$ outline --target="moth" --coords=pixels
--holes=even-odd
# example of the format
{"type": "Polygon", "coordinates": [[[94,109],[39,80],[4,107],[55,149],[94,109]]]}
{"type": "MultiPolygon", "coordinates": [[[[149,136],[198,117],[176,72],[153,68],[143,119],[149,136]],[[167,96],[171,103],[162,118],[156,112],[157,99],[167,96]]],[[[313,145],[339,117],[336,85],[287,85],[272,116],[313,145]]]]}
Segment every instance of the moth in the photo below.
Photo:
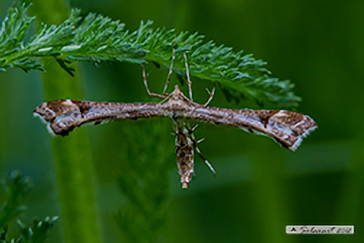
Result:
{"type": "Polygon", "coordinates": [[[200,152],[193,134],[194,129],[187,129],[186,120],[192,119],[201,121],[234,126],[250,133],[254,133],[270,137],[280,145],[285,148],[295,151],[300,145],[303,138],[307,136],[310,132],[317,128],[317,124],[309,116],[285,110],[261,110],[241,109],[242,110],[213,107],[207,107],[214,95],[215,84],[211,92],[209,91],[210,96],[207,102],[203,105],[194,102],[192,98],[192,91],[187,62],[187,57],[184,52],[185,65],[189,95],[189,99],[182,93],[177,85],[174,86],[174,90],[168,94],[166,92],[173,69],[173,62],[175,58],[175,49],[173,48],[172,59],[166,83],[163,90],[163,95],[150,92],[147,82],[144,66],[142,64],[142,73],[145,87],[149,95],[164,99],[158,103],[122,103],[102,102],[84,101],[65,99],[46,102],[40,105],[34,110],[34,114],[44,120],[48,125],[49,132],[55,135],[66,136],[77,127],[87,124],[92,124],[96,125],[114,120],[125,119],[134,119],[156,117],[170,117],[176,137],[175,143],[176,147],[177,164],[181,180],[182,187],[186,189],[190,182],[193,174],[194,160],[194,150],[196,150],[200,156],[214,173],[215,172],[213,168],[200,152]]]}

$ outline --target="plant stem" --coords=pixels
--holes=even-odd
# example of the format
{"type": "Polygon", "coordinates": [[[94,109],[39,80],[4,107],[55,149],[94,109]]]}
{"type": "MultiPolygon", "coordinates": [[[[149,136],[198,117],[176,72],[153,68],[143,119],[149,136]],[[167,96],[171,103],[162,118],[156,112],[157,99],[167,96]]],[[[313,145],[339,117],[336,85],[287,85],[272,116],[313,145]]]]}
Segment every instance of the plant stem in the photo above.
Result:
{"type": "MultiPolygon", "coordinates": [[[[65,138],[56,138],[52,139],[54,158],[61,210],[61,215],[60,219],[63,223],[64,237],[65,242],[70,243],[75,242],[99,243],[100,239],[98,224],[98,218],[95,195],[95,175],[91,155],[91,151],[88,137],[85,130],[80,129],[75,135],[65,138]]],[[[57,99],[68,97],[76,99],[83,96],[82,86],[78,77],[73,78],[58,66],[56,62],[46,64],[47,73],[43,73],[44,89],[46,100],[57,99]]],[[[49,1],[43,0],[33,1],[37,7],[32,9],[36,14],[38,23],[44,22],[48,24],[59,23],[68,17],[69,13],[66,3],[62,0],[49,1]]]]}
{"type": "MultiPolygon", "coordinates": [[[[65,242],[69,243],[76,242],[82,242],[95,243],[99,242],[97,211],[95,196],[95,174],[93,168],[93,163],[91,157],[91,151],[88,137],[85,130],[81,129],[69,137],[59,137],[52,139],[57,181],[62,214],[61,218],[63,225],[65,236],[65,242]]],[[[43,75],[45,96],[46,100],[50,100],[67,97],[80,98],[82,95],[80,82],[77,78],[73,78],[67,73],[60,69],[55,62],[47,66],[47,73],[43,75]]]]}
{"type": "Polygon", "coordinates": [[[255,189],[257,216],[265,219],[260,226],[261,230],[260,240],[263,241],[284,242],[288,242],[287,238],[281,228],[287,220],[287,210],[285,190],[282,187],[282,182],[283,178],[282,175],[284,168],[283,152],[276,153],[274,158],[270,155],[274,153],[266,144],[260,145],[260,149],[265,153],[259,153],[255,152],[251,153],[255,171],[254,175],[256,190],[255,189]]]}
{"type": "MultiPolygon", "coordinates": [[[[3,136],[4,132],[3,125],[3,120],[2,122],[3,117],[1,117],[0,120],[0,171],[2,171],[3,165],[3,136]]],[[[4,89],[3,86],[3,80],[0,80],[0,114],[4,114],[3,111],[3,104],[4,106],[3,98],[4,94],[3,96],[4,89]]]]}

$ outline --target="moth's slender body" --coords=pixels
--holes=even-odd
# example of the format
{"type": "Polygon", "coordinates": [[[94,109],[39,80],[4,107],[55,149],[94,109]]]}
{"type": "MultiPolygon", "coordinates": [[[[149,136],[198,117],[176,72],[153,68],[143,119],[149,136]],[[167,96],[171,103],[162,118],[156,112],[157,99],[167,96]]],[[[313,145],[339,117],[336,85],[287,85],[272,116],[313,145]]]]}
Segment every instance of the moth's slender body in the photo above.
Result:
{"type": "Polygon", "coordinates": [[[191,180],[194,173],[194,143],[190,135],[189,131],[186,127],[183,120],[179,119],[175,120],[171,119],[173,127],[175,131],[175,148],[178,171],[180,177],[180,181],[182,185],[182,188],[187,188],[191,180]]]}
{"type": "Polygon", "coordinates": [[[261,134],[272,138],[279,144],[284,147],[294,151],[300,146],[302,139],[317,127],[316,123],[308,116],[302,114],[284,110],[256,110],[244,109],[240,110],[212,107],[206,107],[214,96],[215,85],[210,95],[208,101],[203,105],[193,102],[192,95],[191,82],[189,76],[186,53],[184,53],[187,80],[189,91],[189,99],[184,95],[176,85],[172,93],[168,94],[166,92],[172,72],[175,53],[175,49],[173,47],[173,54],[168,76],[162,94],[151,93],[148,87],[144,67],[142,64],[144,84],[149,95],[161,98],[164,100],[158,103],[119,103],[66,100],[59,100],[47,102],[40,105],[34,110],[34,114],[40,116],[44,121],[48,123],[48,130],[52,133],[56,135],[66,136],[77,127],[87,124],[98,124],[114,120],[123,119],[133,119],[155,117],[170,117],[176,135],[175,146],[176,144],[177,165],[183,189],[187,187],[194,172],[194,149],[214,173],[214,170],[207,160],[202,156],[197,146],[198,142],[194,139],[193,130],[186,128],[185,119],[192,119],[219,124],[223,124],[237,127],[247,132],[261,134]]]}

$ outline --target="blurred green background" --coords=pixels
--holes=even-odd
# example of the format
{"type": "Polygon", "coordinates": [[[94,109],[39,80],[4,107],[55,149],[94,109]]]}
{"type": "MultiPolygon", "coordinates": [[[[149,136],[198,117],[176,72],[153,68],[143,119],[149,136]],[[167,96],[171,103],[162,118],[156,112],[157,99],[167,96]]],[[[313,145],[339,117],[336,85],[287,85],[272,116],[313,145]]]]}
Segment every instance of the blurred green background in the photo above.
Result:
{"type": "MultiPolygon", "coordinates": [[[[200,159],[196,157],[196,175],[188,190],[181,190],[175,164],[173,136],[168,135],[172,130],[168,119],[157,119],[114,122],[103,126],[78,128],[87,131],[91,138],[92,154],[96,175],[99,226],[103,242],[128,242],[114,215],[127,204],[128,198],[119,190],[117,178],[131,176],[135,173],[128,164],[134,163],[142,157],[146,160],[160,156],[169,161],[171,174],[167,176],[170,194],[164,208],[164,223],[160,233],[159,242],[363,242],[364,213],[364,137],[363,120],[364,14],[364,1],[351,0],[343,1],[263,0],[193,1],[139,0],[135,1],[117,0],[72,0],[69,6],[81,8],[83,13],[94,12],[120,20],[126,24],[126,29],[134,30],[138,28],[141,20],[154,20],[154,27],[176,28],[177,32],[187,30],[191,33],[197,31],[220,44],[233,47],[235,51],[244,50],[246,54],[253,53],[255,58],[265,60],[274,77],[291,80],[296,86],[294,92],[303,98],[297,111],[311,116],[320,127],[303,142],[302,146],[294,153],[280,147],[270,139],[245,133],[234,128],[201,124],[195,135],[207,138],[199,147],[215,168],[218,176],[214,178],[200,159]],[[342,224],[355,225],[355,235],[285,235],[285,226],[291,224],[342,224]]],[[[20,218],[26,222],[49,215],[60,215],[60,211],[50,135],[43,124],[31,115],[35,107],[45,101],[40,72],[25,73],[17,68],[0,74],[1,149],[0,166],[3,175],[17,169],[33,178],[34,188],[27,203],[28,209],[20,218]]],[[[106,63],[96,67],[90,64],[82,64],[82,70],[75,75],[82,78],[85,99],[97,101],[138,102],[159,101],[148,96],[143,86],[140,66],[128,63],[106,63]]],[[[148,65],[150,89],[156,92],[161,91],[168,71],[148,65]]],[[[254,102],[242,100],[239,104],[226,102],[221,90],[217,91],[211,106],[235,108],[258,108],[254,102]]],[[[203,103],[208,96],[203,88],[212,86],[211,82],[192,78],[195,101],[203,103]]],[[[63,242],[62,224],[59,220],[48,242],[63,242]]],[[[0,4],[0,16],[4,17],[12,1],[2,0],[0,4]]],[[[76,131],[70,136],[78,136],[76,131]]],[[[173,83],[178,81],[174,75],[173,83]]]]}

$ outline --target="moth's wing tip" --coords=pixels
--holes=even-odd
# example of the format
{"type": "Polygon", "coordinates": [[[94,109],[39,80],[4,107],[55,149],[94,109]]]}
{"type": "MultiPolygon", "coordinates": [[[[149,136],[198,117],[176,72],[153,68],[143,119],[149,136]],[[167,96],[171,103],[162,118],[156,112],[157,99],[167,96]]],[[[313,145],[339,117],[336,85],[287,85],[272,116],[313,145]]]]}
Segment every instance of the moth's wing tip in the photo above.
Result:
{"type": "Polygon", "coordinates": [[[40,114],[35,110],[33,112],[33,116],[36,117],[40,118],[40,119],[43,123],[47,125],[47,128],[48,132],[53,136],[51,137],[56,137],[59,135],[55,134],[55,133],[51,127],[51,123],[46,121],[44,118],[45,117],[40,114]]]}
{"type": "Polygon", "coordinates": [[[288,148],[292,151],[295,152],[297,149],[301,144],[303,140],[303,138],[307,137],[308,135],[316,129],[319,127],[315,124],[315,125],[307,129],[303,134],[299,136],[296,142],[291,146],[288,148]]]}
{"type": "Polygon", "coordinates": [[[48,124],[50,123],[46,121],[43,115],[40,114],[37,110],[37,109],[33,111],[33,115],[34,117],[38,117],[44,124],[48,124]]]}

